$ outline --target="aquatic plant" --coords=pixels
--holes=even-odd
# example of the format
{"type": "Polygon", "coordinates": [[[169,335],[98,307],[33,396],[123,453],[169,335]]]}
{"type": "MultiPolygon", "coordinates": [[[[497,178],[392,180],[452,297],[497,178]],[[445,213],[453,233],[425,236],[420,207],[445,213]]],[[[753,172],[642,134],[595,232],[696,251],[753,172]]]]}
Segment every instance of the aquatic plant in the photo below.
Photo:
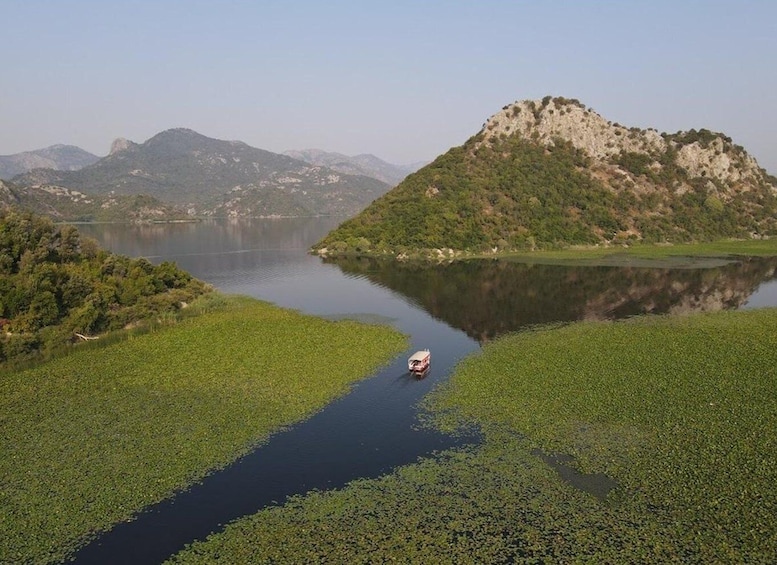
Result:
{"type": "Polygon", "coordinates": [[[777,310],[765,310],[676,317],[649,317],[614,323],[581,323],[514,334],[491,343],[461,363],[449,383],[426,399],[436,425],[452,430],[464,425],[478,424],[486,439],[482,445],[435,455],[379,479],[355,481],[340,491],[316,492],[246,518],[174,557],[173,563],[210,563],[214,561],[265,563],[331,562],[484,563],[584,562],[597,563],[699,563],[726,562],[771,563],[777,550],[777,530],[773,519],[777,498],[773,485],[777,479],[777,398],[777,310]],[[536,455],[537,451],[572,455],[580,473],[605,473],[619,484],[604,500],[573,487],[536,455]]]}
{"type": "Polygon", "coordinates": [[[106,529],[236,459],[280,429],[308,417],[407,346],[406,339],[393,329],[347,321],[332,322],[279,308],[256,300],[232,298],[224,301],[207,298],[207,303],[193,308],[210,312],[182,320],[177,324],[103,347],[93,346],[28,370],[2,375],[0,383],[0,563],[45,562],[60,559],[94,533],[106,529]]]}
{"type": "Polygon", "coordinates": [[[704,562],[720,560],[758,562],[777,552],[777,532],[772,517],[777,500],[773,486],[777,477],[777,457],[775,453],[777,405],[773,392],[777,379],[777,310],[767,310],[677,317],[650,317],[615,323],[583,323],[553,330],[516,334],[485,348],[482,358],[470,358],[463,363],[447,390],[436,395],[433,402],[438,410],[489,429],[496,426],[521,434],[532,447],[573,455],[582,471],[606,473],[620,484],[608,503],[653,516],[678,536],[677,555],[699,555],[704,562]]]}

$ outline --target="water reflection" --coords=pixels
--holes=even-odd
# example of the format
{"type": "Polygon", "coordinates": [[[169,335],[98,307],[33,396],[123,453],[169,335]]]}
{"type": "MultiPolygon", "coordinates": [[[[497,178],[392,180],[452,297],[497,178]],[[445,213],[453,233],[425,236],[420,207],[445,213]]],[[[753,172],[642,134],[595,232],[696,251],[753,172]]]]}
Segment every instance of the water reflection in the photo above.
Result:
{"type": "Polygon", "coordinates": [[[564,321],[615,319],[644,314],[678,314],[696,311],[713,311],[741,308],[764,281],[774,280],[777,258],[748,258],[712,268],[693,268],[582,267],[530,264],[488,260],[460,262],[431,266],[363,258],[329,259],[347,275],[363,277],[402,295],[449,325],[463,330],[471,337],[481,342],[530,325],[564,321]]]}

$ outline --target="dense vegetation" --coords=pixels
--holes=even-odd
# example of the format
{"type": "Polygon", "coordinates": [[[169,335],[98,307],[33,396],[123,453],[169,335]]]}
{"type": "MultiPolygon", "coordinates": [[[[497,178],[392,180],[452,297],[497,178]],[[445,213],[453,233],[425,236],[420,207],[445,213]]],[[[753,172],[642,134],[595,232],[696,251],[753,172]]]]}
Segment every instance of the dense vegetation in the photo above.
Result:
{"type": "Polygon", "coordinates": [[[133,259],[105,252],[92,240],[82,238],[73,225],[55,225],[50,220],[27,213],[9,210],[0,213],[0,362],[25,359],[48,354],[78,339],[77,334],[91,336],[175,312],[188,302],[208,290],[207,286],[169,262],[155,266],[145,259],[133,259]]]}
{"type": "Polygon", "coordinates": [[[550,152],[534,144],[510,136],[495,145],[484,145],[477,149],[474,139],[462,147],[454,148],[420,171],[407,177],[399,186],[375,202],[357,217],[347,221],[317,245],[335,251],[402,250],[406,248],[450,248],[462,250],[483,250],[493,248],[530,248],[564,242],[584,244],[597,242],[595,233],[599,230],[615,231],[620,227],[612,211],[616,197],[577,169],[585,160],[584,155],[565,144],[560,144],[550,152]]]}
{"type": "Polygon", "coordinates": [[[255,563],[346,562],[544,563],[549,562],[626,563],[771,563],[777,550],[777,528],[774,523],[777,471],[777,398],[777,310],[665,318],[643,318],[617,323],[586,323],[516,334],[486,346],[481,354],[464,360],[450,382],[429,401],[437,423],[447,429],[478,424],[486,439],[482,446],[443,453],[380,479],[355,481],[343,490],[312,493],[240,521],[176,556],[176,563],[248,562],[255,563]],[[566,473],[575,466],[585,489],[576,488],[543,461],[542,453],[571,455],[574,461],[559,468],[566,473]],[[606,475],[618,483],[604,498],[591,494],[606,475]]]}
{"type": "MultiPolygon", "coordinates": [[[[660,155],[623,151],[606,163],[593,161],[588,154],[560,138],[547,145],[516,135],[484,136],[482,132],[409,177],[354,218],[346,221],[314,247],[330,254],[402,254],[412,251],[449,248],[469,252],[546,249],[593,244],[709,241],[724,238],[748,238],[755,234],[777,234],[777,185],[769,184],[774,177],[764,176],[757,190],[736,189],[732,191],[717,178],[691,177],[677,163],[677,149],[672,144],[660,155]]],[[[707,139],[705,130],[667,138],[676,141],[701,143],[707,139]]]]}
{"type": "Polygon", "coordinates": [[[250,299],[228,299],[210,293],[192,304],[181,322],[103,348],[96,342],[68,355],[27,370],[2,376],[0,387],[0,563],[41,563],[60,559],[92,533],[104,530],[232,461],[282,427],[300,421],[347,391],[349,384],[371,373],[376,367],[406,347],[406,339],[393,329],[348,321],[332,322],[282,309],[250,299]]]}

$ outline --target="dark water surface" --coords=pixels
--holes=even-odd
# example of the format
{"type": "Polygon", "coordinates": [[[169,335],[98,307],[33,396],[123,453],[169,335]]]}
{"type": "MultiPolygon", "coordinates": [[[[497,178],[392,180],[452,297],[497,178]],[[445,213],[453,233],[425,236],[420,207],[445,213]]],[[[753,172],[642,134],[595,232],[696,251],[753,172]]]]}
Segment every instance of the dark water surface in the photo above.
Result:
{"type": "Polygon", "coordinates": [[[423,456],[476,438],[453,438],[418,427],[416,403],[436,385],[446,379],[456,362],[479,348],[479,342],[535,324],[590,319],[616,319],[637,314],[729,309],[777,304],[776,260],[749,260],[706,269],[663,269],[608,267],[569,267],[484,261],[427,267],[363,260],[324,262],[305,251],[340,222],[336,218],[212,222],[145,226],[111,225],[83,225],[78,228],[117,253],[146,257],[155,262],[169,260],[227,293],[244,294],[320,316],[386,320],[411,337],[412,347],[391,364],[310,419],[272,437],[264,446],[184,492],[143,512],[134,521],[118,525],[77,553],[76,563],[160,563],[189,543],[223,527],[227,522],[310,490],[337,488],[356,478],[378,476],[423,456]],[[419,348],[430,348],[433,356],[432,371],[422,380],[406,374],[406,356],[419,348]]]}

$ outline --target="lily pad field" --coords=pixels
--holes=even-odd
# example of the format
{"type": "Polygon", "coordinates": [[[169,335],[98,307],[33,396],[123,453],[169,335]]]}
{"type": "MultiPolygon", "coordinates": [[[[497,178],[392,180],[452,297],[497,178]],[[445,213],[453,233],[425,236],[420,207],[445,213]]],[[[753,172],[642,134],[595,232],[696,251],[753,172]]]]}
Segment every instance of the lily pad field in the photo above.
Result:
{"type": "Polygon", "coordinates": [[[142,508],[166,498],[229,463],[267,439],[274,432],[310,416],[407,347],[407,339],[394,329],[348,321],[333,322],[276,307],[253,299],[212,297],[204,314],[188,317],[165,327],[103,346],[91,344],[66,356],[27,369],[0,373],[0,563],[42,563],[62,560],[92,536],[130,518],[142,508]],[[341,363],[347,352],[348,364],[341,363]]]}
{"type": "Polygon", "coordinates": [[[585,322],[512,334],[485,345],[481,352],[462,361],[451,379],[424,401],[430,424],[451,431],[476,425],[485,437],[481,444],[439,453],[378,479],[355,481],[339,491],[313,492],[239,521],[172,558],[174,563],[324,563],[381,563],[773,563],[777,547],[777,309],[673,317],[646,317],[617,322],[585,322]],[[614,486],[603,493],[586,490],[545,460],[562,456],[574,476],[603,480],[614,486]]]}

